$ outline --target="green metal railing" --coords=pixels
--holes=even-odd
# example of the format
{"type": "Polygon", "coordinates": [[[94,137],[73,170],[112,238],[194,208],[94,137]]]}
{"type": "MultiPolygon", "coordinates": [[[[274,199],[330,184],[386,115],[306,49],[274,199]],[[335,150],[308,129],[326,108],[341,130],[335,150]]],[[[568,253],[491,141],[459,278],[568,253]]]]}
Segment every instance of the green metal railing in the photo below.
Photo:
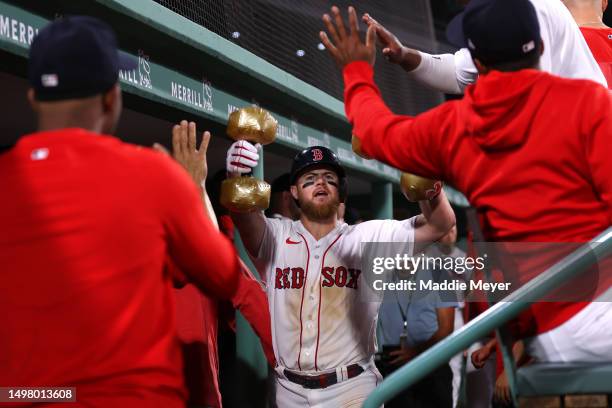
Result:
{"type": "Polygon", "coordinates": [[[364,404],[364,408],[377,408],[452,358],[452,357],[517,315],[532,303],[537,301],[551,291],[598,261],[612,254],[612,227],[611,227],[544,272],[513,293],[508,296],[446,339],[437,344],[391,375],[370,395],[364,404]]]}

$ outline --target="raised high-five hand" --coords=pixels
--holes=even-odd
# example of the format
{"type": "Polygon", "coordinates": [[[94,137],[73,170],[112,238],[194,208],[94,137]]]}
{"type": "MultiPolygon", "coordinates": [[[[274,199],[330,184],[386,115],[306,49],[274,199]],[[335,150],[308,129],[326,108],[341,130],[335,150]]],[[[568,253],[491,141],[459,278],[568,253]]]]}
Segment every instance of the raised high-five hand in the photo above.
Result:
{"type": "MultiPolygon", "coordinates": [[[[189,174],[197,185],[202,186],[206,179],[208,170],[207,165],[206,154],[211,135],[209,131],[204,132],[199,148],[196,147],[196,124],[193,122],[188,122],[184,120],[172,128],[172,143],[173,149],[172,156],[189,174]]],[[[153,147],[157,150],[169,154],[162,145],[155,143],[153,147]]]]}
{"type": "Polygon", "coordinates": [[[323,20],[330,35],[323,31],[320,32],[320,39],[332,57],[341,68],[350,63],[356,61],[365,61],[374,66],[376,51],[375,43],[376,39],[376,29],[375,25],[370,25],[367,30],[365,42],[361,41],[357,14],[353,7],[348,7],[349,27],[349,33],[345,28],[344,22],[338,7],[334,6],[330,9],[333,16],[333,21],[329,14],[323,14],[323,20]]]}
{"type": "Polygon", "coordinates": [[[366,12],[362,17],[362,21],[367,24],[368,27],[374,27],[379,46],[381,46],[383,55],[392,63],[401,64],[403,61],[403,46],[396,36],[379,23],[378,21],[373,18],[366,12]]]}

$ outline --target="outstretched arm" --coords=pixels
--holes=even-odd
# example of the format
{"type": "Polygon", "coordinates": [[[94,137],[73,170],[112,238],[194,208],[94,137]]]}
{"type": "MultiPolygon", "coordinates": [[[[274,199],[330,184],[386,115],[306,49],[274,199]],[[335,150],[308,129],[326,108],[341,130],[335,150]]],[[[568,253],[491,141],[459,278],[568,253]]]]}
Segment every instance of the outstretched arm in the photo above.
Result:
{"type": "Polygon", "coordinates": [[[391,62],[399,65],[414,79],[433,89],[450,94],[461,94],[467,85],[474,82],[477,77],[477,71],[467,50],[462,50],[455,54],[445,54],[433,55],[404,46],[397,37],[367,13],[361,17],[364,23],[375,28],[377,40],[382,49],[383,55],[391,62]]]}
{"type": "MultiPolygon", "coordinates": [[[[262,211],[257,210],[245,213],[241,213],[230,211],[230,215],[240,234],[240,237],[245,247],[251,256],[255,258],[258,256],[266,229],[266,224],[264,215],[262,211]]],[[[239,177],[243,174],[250,173],[257,166],[259,158],[258,152],[260,145],[254,145],[245,140],[241,140],[233,143],[228,150],[226,160],[226,170],[229,178],[239,177]]]]}
{"type": "Polygon", "coordinates": [[[332,57],[343,70],[345,85],[345,107],[347,116],[353,127],[353,133],[361,142],[362,150],[366,155],[379,160],[399,169],[431,179],[444,179],[443,168],[448,161],[443,158],[442,137],[453,131],[454,121],[452,105],[444,104],[415,118],[407,116],[396,115],[384,104],[379,90],[374,83],[372,67],[375,53],[374,26],[369,27],[365,43],[359,37],[356,14],[353,8],[349,7],[350,34],[347,33],[338,9],[332,8],[335,25],[328,14],[323,17],[331,39],[323,32],[319,35],[332,57]]]}
{"type": "MultiPolygon", "coordinates": [[[[240,271],[237,290],[231,298],[232,305],[242,312],[261,340],[265,355],[271,365],[275,365],[274,353],[272,348],[270,319],[268,302],[263,286],[252,274],[244,262],[240,260],[239,265],[240,271]]],[[[207,148],[210,138],[210,132],[204,132],[200,147],[196,150],[196,127],[194,122],[182,121],[179,125],[175,125],[173,129],[173,157],[189,174],[202,193],[205,211],[218,231],[218,226],[213,208],[205,189],[205,183],[208,171],[206,156],[207,148]]],[[[185,278],[181,272],[170,259],[167,266],[176,280],[180,281],[185,278]]],[[[169,154],[161,145],[155,144],[154,148],[163,152],[169,154]]]]}
{"type": "MultiPolygon", "coordinates": [[[[176,259],[168,259],[167,265],[176,284],[181,287],[188,281],[194,282],[198,288],[208,294],[218,297],[227,298],[233,294],[236,288],[239,275],[236,272],[237,257],[233,248],[229,242],[218,233],[217,221],[208,196],[205,189],[205,183],[208,171],[206,156],[211,134],[207,131],[203,133],[199,149],[196,144],[196,138],[197,132],[195,123],[183,120],[180,124],[174,126],[172,130],[172,142],[173,150],[172,155],[159,143],[154,144],[154,149],[174,158],[177,163],[185,170],[198,189],[204,205],[205,211],[189,202],[188,206],[177,204],[180,209],[185,211],[192,209],[192,216],[185,215],[181,220],[187,221],[181,224],[189,227],[177,232],[180,238],[173,246],[181,248],[174,251],[176,259]],[[202,237],[202,233],[205,238],[198,246],[190,246],[191,238],[202,237]],[[199,218],[206,220],[205,224],[200,224],[201,230],[197,229],[199,218]],[[224,258],[231,262],[232,267],[222,262],[224,258]],[[185,262],[181,257],[189,257],[189,261],[185,262]],[[190,231],[193,237],[188,236],[186,231],[190,231]],[[182,249],[192,248],[191,252],[182,249]]],[[[178,204],[179,196],[172,196],[178,204]]]]}
{"type": "Polygon", "coordinates": [[[230,215],[240,234],[240,237],[246,249],[252,257],[257,258],[258,256],[265,232],[266,228],[265,218],[263,212],[259,211],[253,211],[255,212],[241,213],[231,212],[230,215]]]}
{"type": "Polygon", "coordinates": [[[218,299],[228,299],[233,296],[238,285],[238,258],[232,243],[219,232],[202,209],[201,196],[194,184],[181,167],[165,158],[158,158],[148,173],[153,181],[148,188],[151,195],[150,204],[156,212],[161,213],[162,231],[166,238],[168,254],[177,267],[205,294],[218,299]]]}
{"type": "Polygon", "coordinates": [[[422,212],[415,220],[415,254],[430,244],[437,241],[442,237],[454,226],[456,221],[455,214],[443,190],[437,195],[438,196],[428,201],[418,201],[422,212]]]}
{"type": "Polygon", "coordinates": [[[206,156],[208,146],[211,136],[210,132],[205,131],[202,136],[202,140],[199,148],[196,148],[196,138],[197,132],[195,123],[184,120],[172,128],[172,141],[173,151],[171,155],[164,146],[158,143],[154,143],[153,148],[165,154],[170,155],[185,169],[201,192],[204,206],[207,215],[218,231],[218,223],[209,197],[206,191],[205,186],[208,170],[206,156]]]}
{"type": "MultiPolygon", "coordinates": [[[[204,132],[200,148],[196,150],[196,127],[194,122],[183,121],[178,125],[174,125],[172,138],[173,150],[172,157],[185,169],[201,192],[204,206],[206,213],[218,230],[218,225],[211,201],[205,189],[205,183],[208,171],[206,157],[207,148],[210,138],[210,132],[204,132]]],[[[258,211],[244,214],[231,213],[232,218],[240,233],[242,241],[251,255],[257,256],[265,230],[265,220],[262,212],[258,211]]],[[[241,141],[233,144],[228,151],[227,160],[227,169],[229,177],[237,177],[244,173],[250,172],[257,164],[259,157],[257,153],[258,148],[245,141],[241,141]]],[[[154,148],[166,154],[171,155],[163,146],[155,143],[154,148]]]]}

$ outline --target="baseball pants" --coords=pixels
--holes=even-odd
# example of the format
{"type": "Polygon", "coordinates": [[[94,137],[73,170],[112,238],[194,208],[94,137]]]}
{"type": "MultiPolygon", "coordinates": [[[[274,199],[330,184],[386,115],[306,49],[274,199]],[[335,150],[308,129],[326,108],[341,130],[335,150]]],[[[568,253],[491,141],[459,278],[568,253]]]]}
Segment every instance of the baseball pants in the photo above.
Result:
{"type": "Polygon", "coordinates": [[[528,354],[543,362],[593,362],[612,361],[612,302],[600,301],[591,303],[565,323],[552,330],[532,338],[526,342],[528,354]]]}
{"type": "Polygon", "coordinates": [[[356,377],[352,378],[322,389],[307,389],[284,378],[277,374],[276,381],[276,403],[278,407],[287,408],[301,408],[305,407],[316,408],[361,408],[367,397],[382,381],[382,377],[375,367],[371,365],[362,373],[356,377]]]}

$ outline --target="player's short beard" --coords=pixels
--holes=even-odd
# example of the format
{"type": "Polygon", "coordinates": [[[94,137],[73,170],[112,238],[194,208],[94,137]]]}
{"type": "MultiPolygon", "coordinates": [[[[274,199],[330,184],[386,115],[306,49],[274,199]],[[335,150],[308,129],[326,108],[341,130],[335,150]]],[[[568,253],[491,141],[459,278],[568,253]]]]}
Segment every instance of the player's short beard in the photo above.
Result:
{"type": "Polygon", "coordinates": [[[304,215],[309,219],[315,221],[326,221],[330,219],[332,215],[337,217],[338,210],[339,206],[339,199],[335,198],[332,202],[325,204],[316,204],[312,201],[300,203],[300,207],[304,215]]]}

